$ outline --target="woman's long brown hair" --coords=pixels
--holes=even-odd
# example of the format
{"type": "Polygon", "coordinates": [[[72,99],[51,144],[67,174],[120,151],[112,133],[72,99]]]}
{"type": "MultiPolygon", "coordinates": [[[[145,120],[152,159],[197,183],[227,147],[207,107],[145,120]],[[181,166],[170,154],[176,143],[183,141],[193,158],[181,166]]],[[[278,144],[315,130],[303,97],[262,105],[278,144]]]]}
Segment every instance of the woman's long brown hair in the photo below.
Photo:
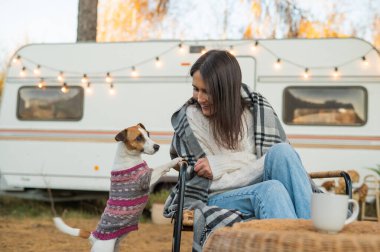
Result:
{"type": "Polygon", "coordinates": [[[190,73],[191,77],[197,71],[199,70],[203,80],[205,82],[207,93],[212,104],[211,109],[210,123],[214,137],[217,143],[228,149],[237,149],[239,141],[241,140],[243,129],[242,114],[244,110],[244,103],[241,97],[241,90],[242,76],[240,67],[235,57],[227,51],[217,50],[211,50],[204,54],[195,62],[191,68],[190,73]]]}

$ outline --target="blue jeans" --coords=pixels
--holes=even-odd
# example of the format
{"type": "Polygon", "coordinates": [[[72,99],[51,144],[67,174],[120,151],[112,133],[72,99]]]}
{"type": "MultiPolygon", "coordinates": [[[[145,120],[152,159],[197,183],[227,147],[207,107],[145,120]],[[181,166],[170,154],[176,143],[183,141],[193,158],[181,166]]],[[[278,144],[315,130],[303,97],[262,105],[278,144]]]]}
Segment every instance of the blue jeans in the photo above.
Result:
{"type": "Polygon", "coordinates": [[[310,219],[310,209],[312,190],[308,175],[303,166],[299,156],[293,148],[288,143],[280,143],[271,147],[268,151],[265,157],[264,168],[263,181],[256,184],[210,196],[208,201],[208,205],[214,205],[222,208],[238,210],[243,213],[243,218],[246,219],[254,218],[258,219],[279,218],[299,218],[310,219]]]}

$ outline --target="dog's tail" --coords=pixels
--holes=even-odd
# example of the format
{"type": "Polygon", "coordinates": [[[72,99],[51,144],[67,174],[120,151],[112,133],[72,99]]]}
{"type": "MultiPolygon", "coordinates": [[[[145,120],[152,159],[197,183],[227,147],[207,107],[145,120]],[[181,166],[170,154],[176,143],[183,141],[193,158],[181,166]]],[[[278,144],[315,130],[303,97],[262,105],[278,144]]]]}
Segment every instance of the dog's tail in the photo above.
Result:
{"type": "Polygon", "coordinates": [[[86,239],[90,238],[91,232],[76,228],[73,228],[69,226],[59,217],[53,217],[54,225],[55,223],[56,228],[62,232],[70,235],[80,237],[86,239]]]}

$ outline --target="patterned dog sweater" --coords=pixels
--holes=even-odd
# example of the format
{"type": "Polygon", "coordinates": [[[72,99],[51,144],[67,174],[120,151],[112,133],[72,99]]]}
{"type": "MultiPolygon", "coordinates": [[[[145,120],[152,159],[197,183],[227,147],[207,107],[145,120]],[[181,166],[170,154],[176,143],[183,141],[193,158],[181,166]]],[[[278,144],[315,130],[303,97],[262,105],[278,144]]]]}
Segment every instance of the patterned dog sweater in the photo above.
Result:
{"type": "Polygon", "coordinates": [[[138,229],[138,220],[148,200],[149,188],[152,171],[145,162],[128,169],[111,172],[111,187],[107,204],[96,229],[92,234],[96,238],[100,240],[108,240],[116,238],[138,229]]]}

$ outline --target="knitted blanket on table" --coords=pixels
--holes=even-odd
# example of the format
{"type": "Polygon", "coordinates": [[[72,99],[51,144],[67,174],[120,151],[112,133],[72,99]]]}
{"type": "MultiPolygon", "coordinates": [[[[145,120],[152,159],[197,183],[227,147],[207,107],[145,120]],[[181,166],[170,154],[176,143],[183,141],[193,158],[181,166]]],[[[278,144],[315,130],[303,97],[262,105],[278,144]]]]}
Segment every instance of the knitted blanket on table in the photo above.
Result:
{"type": "Polygon", "coordinates": [[[108,240],[116,238],[138,229],[138,221],[147,202],[148,198],[149,188],[152,171],[145,162],[124,170],[111,172],[111,187],[107,204],[96,229],[92,234],[96,238],[102,240],[108,240]]]}

